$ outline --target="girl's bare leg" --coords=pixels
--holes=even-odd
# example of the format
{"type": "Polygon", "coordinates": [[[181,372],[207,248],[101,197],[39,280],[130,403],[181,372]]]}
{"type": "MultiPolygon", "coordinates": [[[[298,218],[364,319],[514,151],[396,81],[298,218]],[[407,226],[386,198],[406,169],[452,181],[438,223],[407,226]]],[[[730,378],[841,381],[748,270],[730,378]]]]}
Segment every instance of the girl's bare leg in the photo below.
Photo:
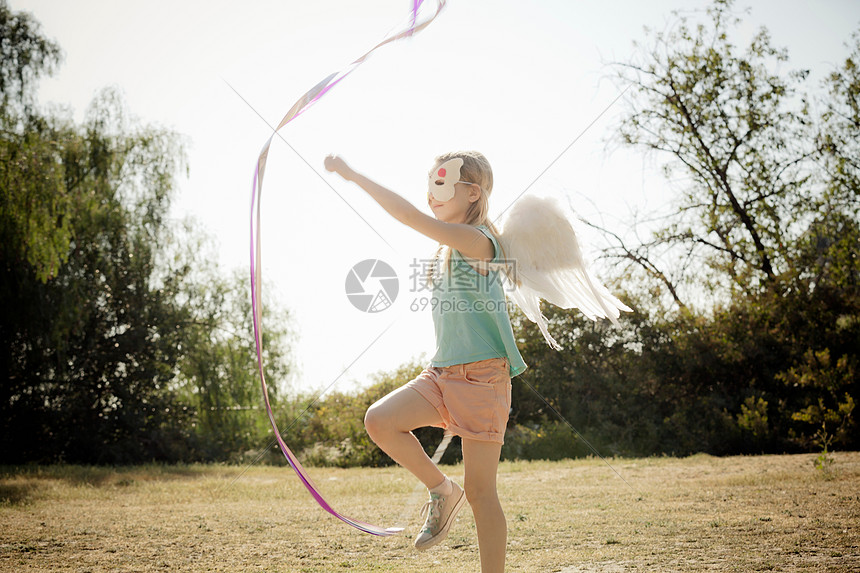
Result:
{"type": "Polygon", "coordinates": [[[375,403],[369,408],[365,416],[365,427],[372,440],[396,462],[413,474],[430,489],[442,483],[446,479],[444,475],[425,453],[420,443],[410,431],[420,427],[437,425],[441,423],[441,418],[436,409],[417,391],[411,388],[403,387],[392,392],[375,403]]]}
{"type": "Polygon", "coordinates": [[[501,444],[491,442],[463,439],[462,444],[465,469],[464,488],[475,518],[477,530],[482,573],[503,573],[505,565],[507,531],[506,520],[498,496],[496,486],[496,478],[501,448],[501,444]]]}

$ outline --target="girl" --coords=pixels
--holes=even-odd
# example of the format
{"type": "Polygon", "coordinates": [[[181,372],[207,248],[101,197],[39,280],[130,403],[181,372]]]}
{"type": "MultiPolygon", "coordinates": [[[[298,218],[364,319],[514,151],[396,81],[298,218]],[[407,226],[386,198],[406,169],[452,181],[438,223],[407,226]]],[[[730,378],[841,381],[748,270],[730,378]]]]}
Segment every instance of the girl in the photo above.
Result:
{"type": "Polygon", "coordinates": [[[436,350],[430,364],[419,376],[369,407],[364,421],[371,439],[396,462],[411,472],[429,488],[429,500],[421,511],[427,520],[415,539],[415,548],[426,549],[442,541],[466,499],[472,508],[477,528],[482,573],[495,573],[504,571],[507,530],[496,487],[496,474],[511,401],[511,378],[527,368],[515,344],[499,274],[481,263],[503,261],[497,231],[488,217],[488,200],[494,181],[488,160],[478,152],[455,152],[438,157],[430,176],[427,202],[435,217],[427,215],[400,196],[351,169],[340,157],[330,156],[325,159],[325,168],[360,186],[394,218],[440,243],[431,273],[436,350]],[[443,427],[461,437],[465,472],[463,488],[445,476],[426,454],[411,430],[425,426],[443,427]]]}

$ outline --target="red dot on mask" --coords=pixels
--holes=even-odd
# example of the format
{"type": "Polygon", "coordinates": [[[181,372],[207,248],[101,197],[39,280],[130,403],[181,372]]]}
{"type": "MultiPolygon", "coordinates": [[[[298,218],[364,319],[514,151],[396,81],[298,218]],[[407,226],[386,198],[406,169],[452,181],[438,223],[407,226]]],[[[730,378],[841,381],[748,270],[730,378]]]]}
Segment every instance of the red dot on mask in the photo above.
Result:
{"type": "Polygon", "coordinates": [[[446,175],[446,171],[443,167],[438,170],[438,174],[439,176],[444,178],[446,175]]]}

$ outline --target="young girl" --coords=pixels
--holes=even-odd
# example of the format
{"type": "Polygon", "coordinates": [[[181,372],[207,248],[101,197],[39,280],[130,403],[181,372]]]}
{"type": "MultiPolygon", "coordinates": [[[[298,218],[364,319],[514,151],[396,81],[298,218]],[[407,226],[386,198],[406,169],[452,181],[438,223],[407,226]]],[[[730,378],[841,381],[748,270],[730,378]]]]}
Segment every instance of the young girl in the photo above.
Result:
{"type": "Polygon", "coordinates": [[[489,270],[482,262],[500,262],[504,259],[493,224],[488,218],[488,200],[494,181],[488,160],[479,152],[457,152],[439,156],[430,175],[427,202],[435,217],[429,216],[398,195],[351,169],[340,157],[328,156],[324,167],[359,185],[394,218],[440,243],[431,277],[436,350],[429,366],[414,379],[370,406],[364,422],[371,438],[396,462],[411,472],[429,488],[430,499],[421,511],[427,518],[415,541],[415,548],[426,549],[442,541],[466,499],[470,503],[476,521],[482,573],[495,573],[504,571],[507,527],[496,489],[497,469],[511,402],[511,378],[527,368],[516,346],[498,271],[489,270]],[[425,426],[443,427],[461,437],[465,472],[463,488],[445,476],[426,454],[411,430],[425,426]]]}

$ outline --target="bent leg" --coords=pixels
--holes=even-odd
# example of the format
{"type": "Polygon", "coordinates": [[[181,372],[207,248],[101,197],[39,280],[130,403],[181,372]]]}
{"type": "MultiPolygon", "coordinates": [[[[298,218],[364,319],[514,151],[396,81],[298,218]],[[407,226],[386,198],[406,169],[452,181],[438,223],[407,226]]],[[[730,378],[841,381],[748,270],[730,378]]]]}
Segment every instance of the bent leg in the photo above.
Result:
{"type": "Polygon", "coordinates": [[[501,444],[463,438],[462,442],[465,470],[464,488],[475,518],[477,530],[482,573],[500,573],[504,571],[505,563],[507,532],[506,520],[498,496],[496,486],[496,478],[501,448],[501,444]]]}
{"type": "Polygon", "coordinates": [[[365,416],[365,427],[372,440],[396,462],[414,475],[430,489],[444,481],[445,476],[425,453],[420,443],[411,431],[419,427],[439,425],[442,420],[436,409],[416,390],[406,387],[401,387],[374,403],[368,410],[365,416]]]}

